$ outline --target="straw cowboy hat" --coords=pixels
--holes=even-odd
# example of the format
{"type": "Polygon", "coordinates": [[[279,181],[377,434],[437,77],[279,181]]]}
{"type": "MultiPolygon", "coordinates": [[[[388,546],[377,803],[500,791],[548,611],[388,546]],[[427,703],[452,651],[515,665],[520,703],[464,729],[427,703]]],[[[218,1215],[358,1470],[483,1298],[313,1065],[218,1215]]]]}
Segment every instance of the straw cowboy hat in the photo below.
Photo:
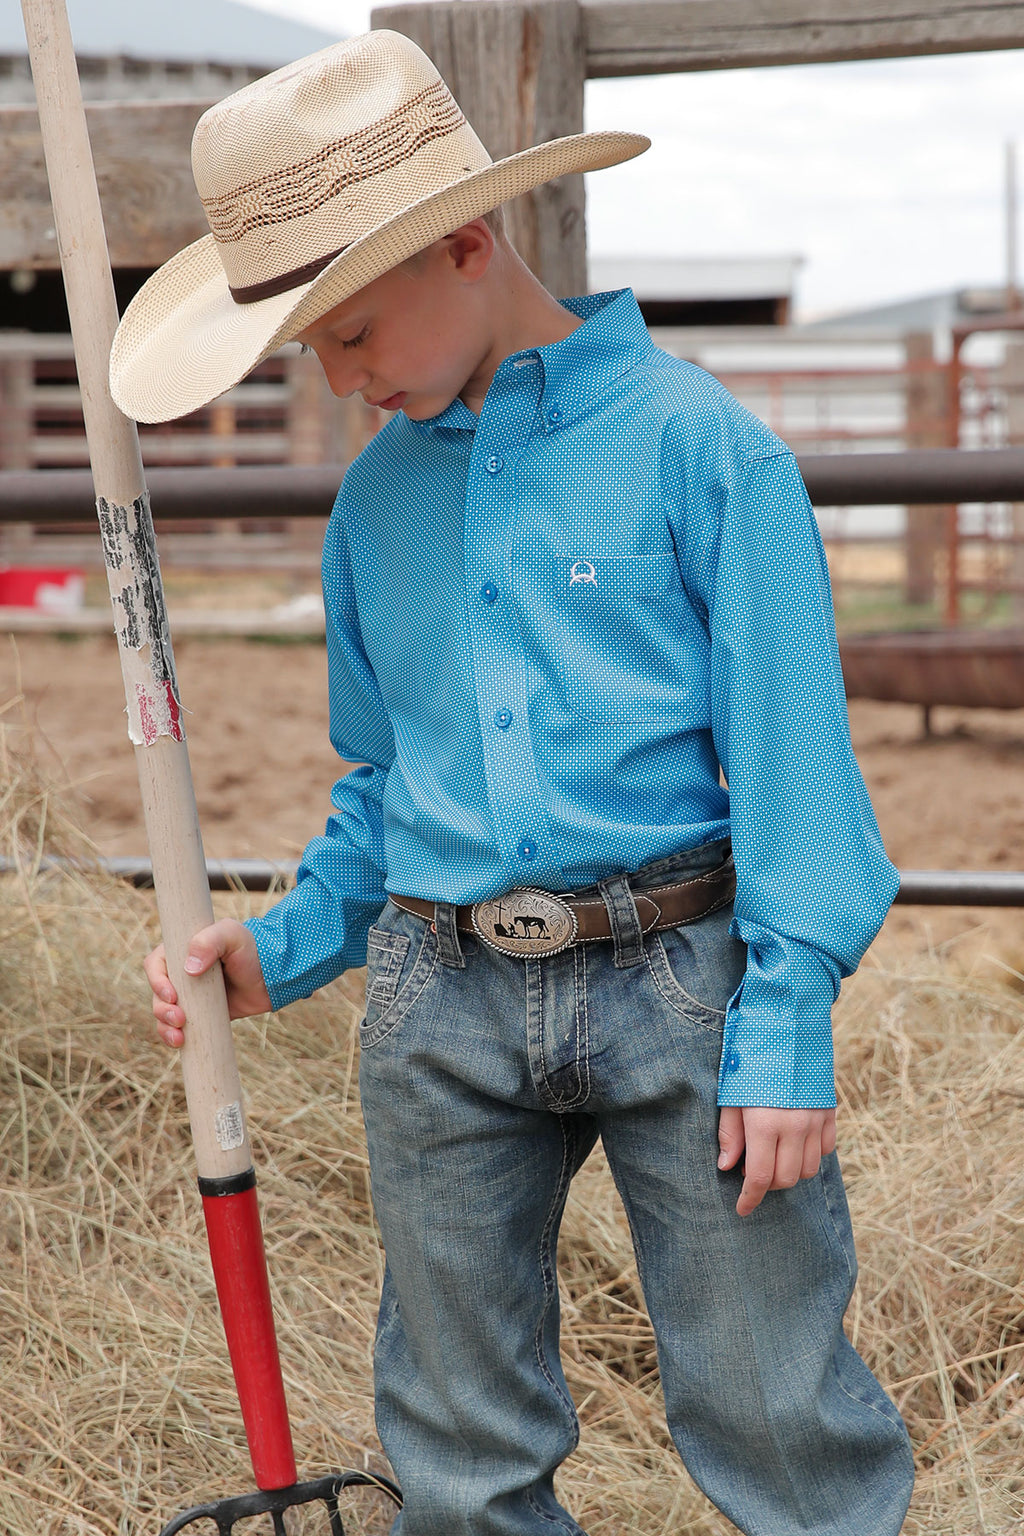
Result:
{"type": "Polygon", "coordinates": [[[120,410],[142,422],[166,421],[196,410],[231,387],[278,347],[361,288],[445,234],[554,177],[603,168],[636,156],[650,145],[636,133],[594,132],[557,139],[493,163],[429,58],[401,34],[380,30],[339,43],[259,79],[207,111],[197,123],[192,146],[193,174],[212,232],[182,250],[151,277],[128,306],[114,339],[110,364],[111,393],[120,410]]]}

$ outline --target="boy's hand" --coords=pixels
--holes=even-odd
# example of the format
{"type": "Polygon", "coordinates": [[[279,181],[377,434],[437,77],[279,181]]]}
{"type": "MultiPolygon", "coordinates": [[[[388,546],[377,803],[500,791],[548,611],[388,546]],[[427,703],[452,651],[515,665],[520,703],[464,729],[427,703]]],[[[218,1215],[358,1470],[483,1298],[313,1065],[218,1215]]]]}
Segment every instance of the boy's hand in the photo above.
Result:
{"type": "MultiPolygon", "coordinates": [[[[269,1011],[271,1003],[264,981],[254,938],[250,930],[236,920],[224,919],[198,932],[190,942],[184,965],[189,974],[198,976],[208,971],[217,960],[222,962],[230,1018],[244,1017],[269,1011]]],[[[168,976],[164,946],[160,944],[145,960],[144,968],[154,994],[153,1009],[159,1036],[168,1046],[179,1047],[184,1043],[185,1014],[178,1004],[177,994],[168,976]]]]}
{"type": "Polygon", "coordinates": [[[756,1210],[767,1191],[794,1187],[799,1180],[812,1177],[817,1173],[821,1158],[834,1150],[836,1142],[836,1113],[834,1109],[794,1109],[721,1107],[719,1130],[720,1155],[717,1166],[722,1170],[734,1168],[744,1154],[744,1180],[736,1207],[738,1215],[745,1216],[756,1210]]]}

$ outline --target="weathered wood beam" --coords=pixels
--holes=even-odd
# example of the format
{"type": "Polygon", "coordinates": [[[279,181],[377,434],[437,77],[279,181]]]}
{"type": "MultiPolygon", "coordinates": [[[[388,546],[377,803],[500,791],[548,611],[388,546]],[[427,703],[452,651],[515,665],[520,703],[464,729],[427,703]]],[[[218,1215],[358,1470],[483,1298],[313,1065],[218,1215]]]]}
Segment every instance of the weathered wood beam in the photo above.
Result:
{"type": "MultiPolygon", "coordinates": [[[[373,11],[371,25],[399,31],[414,40],[433,60],[492,157],[497,159],[545,141],[583,131],[584,52],[578,0],[501,0],[448,0],[441,4],[394,6],[373,11]]],[[[583,177],[575,175],[543,186],[507,205],[509,234],[523,258],[556,297],[585,291],[586,285],[583,177]]]]}
{"type": "MultiPolygon", "coordinates": [[[[171,101],[93,103],[86,109],[112,265],[116,267],[155,267],[175,254],[181,247],[209,231],[193,182],[189,156],[194,124],[209,101],[171,101]]],[[[3,210],[0,220],[0,268],[60,269],[37,113],[34,107],[3,105],[0,109],[0,182],[3,210]]]]}
{"type": "Polygon", "coordinates": [[[587,78],[794,64],[1024,48],[1024,4],[1018,0],[582,0],[586,74],[587,78]]]}

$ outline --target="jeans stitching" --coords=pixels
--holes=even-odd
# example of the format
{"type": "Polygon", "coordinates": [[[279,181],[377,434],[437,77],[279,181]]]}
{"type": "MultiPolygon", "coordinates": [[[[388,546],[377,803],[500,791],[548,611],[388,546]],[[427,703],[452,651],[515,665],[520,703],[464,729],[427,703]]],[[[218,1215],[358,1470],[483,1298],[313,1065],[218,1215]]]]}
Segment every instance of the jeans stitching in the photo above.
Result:
{"type": "Polygon", "coordinates": [[[411,973],[407,982],[398,992],[389,1010],[381,1015],[376,1024],[361,1031],[360,1040],[363,1049],[372,1049],[386,1039],[403,1020],[428,983],[438,964],[438,955],[436,943],[421,980],[417,984],[417,974],[424,962],[424,951],[431,936],[428,929],[425,933],[411,973]],[[392,1009],[396,1011],[393,1017],[389,1017],[392,1009]],[[386,1020],[387,1028],[382,1028],[386,1020]]]}
{"type": "Polygon", "coordinates": [[[581,1527],[569,1515],[568,1520],[563,1520],[560,1516],[552,1515],[542,1508],[534,1496],[531,1490],[527,1490],[525,1497],[527,1503],[534,1514],[540,1519],[561,1530],[569,1532],[571,1536],[581,1536],[581,1527]]]}
{"type": "Polygon", "coordinates": [[[381,1017],[395,1001],[401,967],[410,949],[410,940],[405,935],[377,934],[368,944],[368,966],[375,967],[374,974],[366,992],[367,1005],[372,1001],[380,1008],[381,1017]]]}
{"type": "Polygon", "coordinates": [[[529,995],[531,987],[535,991],[537,999],[537,1025],[536,1036],[528,1040],[531,1072],[540,1097],[546,1108],[556,1111],[560,1106],[559,1096],[553,1090],[548,1074],[546,1056],[544,1048],[545,994],[543,967],[540,960],[526,961],[527,989],[527,1007],[529,1019],[529,995]]]}
{"type": "Polygon", "coordinates": [[[679,996],[674,998],[662,981],[648,948],[644,952],[649,972],[656,988],[669,1005],[689,1022],[707,1030],[718,1030],[726,1018],[726,1010],[716,1010],[694,998],[680,985],[673,975],[659,935],[655,935],[654,940],[659,945],[663,963],[679,996]],[[705,1016],[695,1018],[694,1013],[705,1016]],[[683,1000],[691,1007],[685,1008],[683,1000]]]}
{"type": "Polygon", "coordinates": [[[581,1105],[590,1095],[590,1063],[589,1006],[586,955],[585,951],[576,951],[576,989],[577,1011],[582,1000],[582,1050],[577,1054],[580,1088],[576,1103],[581,1105]]]}
{"type": "Polygon", "coordinates": [[[544,1042],[545,1036],[545,991],[543,962],[539,960],[527,961],[527,998],[531,984],[531,975],[536,986],[538,1023],[536,1039],[531,1041],[529,1054],[532,1074],[542,1101],[547,1109],[554,1113],[564,1113],[578,1106],[589,1092],[589,1084],[583,1087],[578,1044],[576,1054],[577,1087],[571,1096],[560,1095],[555,1089],[549,1076],[544,1042]],[[534,1061],[538,1067],[534,1071],[534,1061]]]}
{"type": "MultiPolygon", "coordinates": [[[[551,1089],[545,1066],[545,1082],[548,1087],[553,1109],[562,1114],[576,1108],[585,1101],[589,1093],[589,1022],[587,1010],[586,975],[585,964],[583,975],[583,1029],[581,1038],[579,1005],[580,991],[580,953],[578,949],[573,951],[574,967],[574,999],[576,1011],[575,1024],[577,1042],[575,1063],[577,1074],[577,1088],[571,1096],[559,1096],[551,1089]]],[[[541,1050],[543,1062],[543,1044],[541,1050]]]]}
{"type": "Polygon", "coordinates": [[[556,1219],[563,1205],[571,1178],[572,1160],[570,1155],[571,1127],[560,1117],[558,1123],[563,1139],[562,1162],[548,1214],[541,1234],[539,1246],[539,1262],[545,1300],[534,1336],[535,1357],[539,1368],[555,1396],[569,1415],[574,1448],[579,1438],[579,1424],[574,1403],[563,1391],[548,1364],[543,1347],[543,1329],[552,1304],[557,1299],[557,1281],[550,1255],[550,1239],[556,1219]]]}
{"type": "Polygon", "coordinates": [[[536,985],[537,1003],[537,1033],[535,1045],[535,1053],[541,1081],[539,1085],[542,1099],[547,1101],[547,1107],[554,1107],[558,1102],[557,1095],[553,1092],[548,1075],[546,1056],[544,1048],[545,994],[543,971],[539,961],[527,962],[528,972],[533,972],[536,985]]]}

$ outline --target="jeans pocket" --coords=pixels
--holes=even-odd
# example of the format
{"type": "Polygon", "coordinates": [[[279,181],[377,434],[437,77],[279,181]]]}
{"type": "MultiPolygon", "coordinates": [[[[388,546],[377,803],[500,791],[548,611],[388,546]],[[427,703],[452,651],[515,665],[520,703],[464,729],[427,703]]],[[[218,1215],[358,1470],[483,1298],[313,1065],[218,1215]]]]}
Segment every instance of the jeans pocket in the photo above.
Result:
{"type": "Polygon", "coordinates": [[[659,992],[681,1014],[692,1023],[718,1030],[723,1028],[728,1002],[740,985],[747,963],[746,945],[729,934],[733,908],[730,904],[692,923],[669,929],[655,935],[646,948],[647,960],[659,992]]]}
{"type": "Polygon", "coordinates": [[[396,918],[395,930],[379,925],[371,927],[368,934],[365,1015],[360,1025],[360,1044],[365,1049],[373,1047],[395,1028],[428,981],[437,964],[437,945],[429,925],[389,907],[385,907],[385,914],[392,912],[396,918]],[[416,925],[410,932],[400,931],[407,923],[416,925]]]}

